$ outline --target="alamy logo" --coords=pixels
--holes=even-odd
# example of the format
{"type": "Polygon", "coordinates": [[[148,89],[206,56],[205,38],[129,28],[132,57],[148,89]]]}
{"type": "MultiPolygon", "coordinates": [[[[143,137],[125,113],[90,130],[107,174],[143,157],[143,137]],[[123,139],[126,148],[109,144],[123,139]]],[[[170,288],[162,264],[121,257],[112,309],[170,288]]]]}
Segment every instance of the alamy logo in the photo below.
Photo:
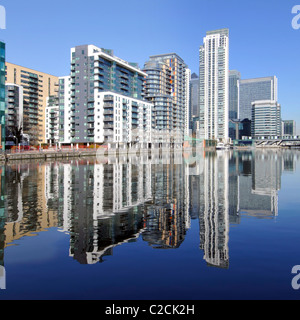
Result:
{"type": "Polygon", "coordinates": [[[0,29],[6,29],[6,10],[4,6],[0,5],[0,29]]]}
{"type": "Polygon", "coordinates": [[[0,5],[0,29],[6,29],[6,10],[4,6],[0,5]]]}
{"type": "Polygon", "coordinates": [[[292,9],[292,14],[296,14],[296,15],[292,20],[292,25],[293,29],[297,30],[300,29],[300,21],[299,23],[300,17],[300,5],[295,5],[292,9]]]}
{"type": "Polygon", "coordinates": [[[300,288],[300,282],[299,284],[300,276],[300,265],[295,265],[297,266],[294,266],[292,270],[292,274],[296,274],[296,275],[292,280],[292,288],[295,290],[299,290],[300,288]]]}

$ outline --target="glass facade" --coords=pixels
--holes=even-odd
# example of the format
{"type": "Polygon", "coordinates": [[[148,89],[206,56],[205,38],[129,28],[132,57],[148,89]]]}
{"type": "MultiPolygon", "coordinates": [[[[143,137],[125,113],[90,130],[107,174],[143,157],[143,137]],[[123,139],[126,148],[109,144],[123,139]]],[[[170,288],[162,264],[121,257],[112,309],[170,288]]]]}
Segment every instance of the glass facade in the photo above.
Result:
{"type": "Polygon", "coordinates": [[[0,134],[1,136],[0,141],[1,139],[1,144],[0,148],[5,151],[5,107],[6,109],[5,100],[5,43],[1,42],[0,42],[0,122],[1,130],[0,134]]]}
{"type": "Polygon", "coordinates": [[[199,79],[198,77],[194,72],[191,77],[191,100],[192,116],[195,117],[199,117],[199,79]]]}
{"type": "Polygon", "coordinates": [[[247,119],[251,120],[252,118],[251,109],[252,111],[252,102],[262,100],[272,100],[277,101],[277,79],[274,75],[273,77],[269,77],[253,79],[241,80],[239,82],[239,119],[243,120],[247,119]]]}
{"type": "MultiPolygon", "coordinates": [[[[190,92],[189,88],[190,84],[190,80],[187,76],[188,68],[182,59],[175,53],[166,54],[151,56],[149,61],[145,63],[143,71],[147,73],[148,76],[145,81],[145,98],[154,104],[153,123],[153,128],[157,130],[166,130],[170,132],[178,134],[178,138],[183,141],[186,124],[186,114],[190,109],[190,92]]],[[[190,114],[188,114],[188,118],[190,119],[190,114]]]]}
{"type": "Polygon", "coordinates": [[[281,105],[274,101],[257,101],[252,104],[252,136],[254,139],[272,137],[281,137],[281,105]]]}
{"type": "Polygon", "coordinates": [[[172,131],[173,127],[173,106],[172,91],[171,68],[167,63],[163,61],[151,60],[145,63],[144,70],[148,75],[146,80],[145,87],[145,98],[150,101],[154,104],[153,121],[152,119],[153,128],[160,130],[168,130],[172,131]]]}
{"type": "MultiPolygon", "coordinates": [[[[102,49],[92,45],[84,45],[72,48],[71,53],[70,98],[70,138],[68,142],[77,144],[100,143],[109,141],[113,141],[117,137],[118,142],[123,141],[121,133],[121,125],[128,126],[128,117],[125,121],[121,121],[121,110],[123,114],[128,109],[120,110],[120,96],[128,97],[128,101],[134,99],[143,100],[143,92],[145,73],[140,70],[136,64],[127,62],[115,56],[112,50],[102,49]],[[111,109],[111,103],[114,110],[105,110],[105,112],[111,112],[103,117],[102,112],[107,106],[111,109]],[[123,122],[116,127],[115,121],[123,122]],[[106,98],[102,96],[105,92],[109,92],[106,98]],[[113,97],[112,101],[107,100],[109,96],[113,97]],[[118,95],[118,100],[114,101],[115,95],[118,95]],[[113,113],[118,111],[118,115],[113,113]],[[109,135],[106,133],[110,131],[109,135]]],[[[66,118],[66,110],[62,110],[66,101],[61,101],[60,126],[60,133],[67,128],[62,126],[64,118],[65,123],[69,121],[66,118]]],[[[135,112],[135,108],[133,108],[134,118],[132,124],[134,130],[134,124],[139,125],[139,118],[135,112]]]]}
{"type": "Polygon", "coordinates": [[[241,77],[240,72],[233,70],[229,72],[229,119],[234,120],[240,118],[238,117],[239,111],[238,112],[239,103],[239,90],[238,81],[239,81],[241,77]]]}
{"type": "Polygon", "coordinates": [[[128,67],[125,67],[123,63],[118,63],[118,60],[112,60],[104,58],[100,55],[86,58],[91,60],[91,67],[95,67],[91,71],[91,80],[94,75],[93,81],[94,79],[96,81],[95,86],[98,90],[98,92],[109,91],[121,94],[126,96],[135,98],[142,99],[142,92],[143,88],[144,76],[140,74],[136,71],[128,67]]]}
{"type": "Polygon", "coordinates": [[[285,136],[295,136],[296,134],[296,122],[293,120],[286,120],[282,122],[282,135],[285,136]]]}
{"type": "Polygon", "coordinates": [[[242,121],[238,120],[234,120],[230,119],[229,122],[229,136],[233,141],[236,140],[240,140],[244,138],[245,137],[250,137],[251,135],[251,121],[247,119],[245,119],[242,121]]]}

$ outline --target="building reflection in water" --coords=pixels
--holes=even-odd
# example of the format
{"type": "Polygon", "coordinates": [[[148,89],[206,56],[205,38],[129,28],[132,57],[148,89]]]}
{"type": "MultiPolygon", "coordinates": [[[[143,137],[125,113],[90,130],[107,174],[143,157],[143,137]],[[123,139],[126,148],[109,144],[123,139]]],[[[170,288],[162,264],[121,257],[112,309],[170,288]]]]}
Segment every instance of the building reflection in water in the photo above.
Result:
{"type": "Polygon", "coordinates": [[[153,248],[166,249],[171,249],[178,248],[184,240],[187,231],[190,227],[189,203],[190,199],[188,193],[189,189],[188,182],[187,167],[184,163],[182,157],[176,159],[172,156],[162,159],[158,156],[152,159],[155,164],[152,168],[152,200],[146,207],[146,229],[143,235],[143,240],[147,241],[153,248]]]}
{"type": "Polygon", "coordinates": [[[229,263],[228,241],[229,233],[229,186],[228,182],[229,176],[229,153],[225,153],[209,153],[204,157],[203,166],[203,172],[200,176],[200,206],[199,216],[200,232],[200,247],[204,253],[204,259],[208,265],[218,267],[227,268],[229,263]]]}
{"type": "Polygon", "coordinates": [[[278,214],[278,192],[281,187],[282,161],[278,161],[278,154],[273,152],[264,152],[262,153],[256,153],[243,155],[242,163],[243,165],[241,173],[238,178],[239,198],[239,208],[238,208],[240,215],[254,216],[258,218],[275,218],[278,214]]]}
{"type": "Polygon", "coordinates": [[[140,238],[156,249],[178,249],[184,240],[193,220],[199,220],[200,246],[207,265],[222,268],[229,268],[229,226],[233,224],[238,225],[244,216],[272,219],[278,215],[278,192],[281,187],[281,176],[283,172],[293,172],[299,157],[297,152],[276,150],[272,151],[214,152],[201,154],[195,163],[186,163],[182,155],[170,154],[143,156],[114,157],[99,159],[86,159],[55,162],[18,163],[1,166],[0,177],[1,196],[0,201],[0,265],[4,266],[4,249],[25,236],[32,236],[53,227],[66,234],[70,239],[69,255],[82,264],[102,262],[105,256],[112,255],[114,247],[127,242],[133,242],[140,238]]]}

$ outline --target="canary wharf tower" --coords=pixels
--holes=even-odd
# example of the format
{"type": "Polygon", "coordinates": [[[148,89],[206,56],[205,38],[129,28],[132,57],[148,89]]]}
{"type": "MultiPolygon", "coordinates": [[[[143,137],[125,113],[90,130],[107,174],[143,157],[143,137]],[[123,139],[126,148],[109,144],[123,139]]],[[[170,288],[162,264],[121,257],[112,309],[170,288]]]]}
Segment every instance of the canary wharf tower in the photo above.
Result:
{"type": "Polygon", "coordinates": [[[206,36],[203,41],[203,45],[200,48],[199,92],[200,114],[200,138],[204,140],[221,140],[224,142],[228,141],[229,137],[229,29],[221,29],[219,30],[211,31],[207,32],[206,36]]]}

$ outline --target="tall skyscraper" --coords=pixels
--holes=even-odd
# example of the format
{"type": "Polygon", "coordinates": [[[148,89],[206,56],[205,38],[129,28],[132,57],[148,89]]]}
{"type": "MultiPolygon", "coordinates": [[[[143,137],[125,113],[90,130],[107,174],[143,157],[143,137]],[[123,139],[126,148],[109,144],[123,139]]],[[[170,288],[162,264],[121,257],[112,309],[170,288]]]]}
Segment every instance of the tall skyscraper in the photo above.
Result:
{"type": "Polygon", "coordinates": [[[68,122],[60,123],[60,130],[65,125],[70,126],[70,142],[80,145],[99,144],[105,143],[112,147],[117,146],[117,147],[135,144],[144,144],[151,143],[151,120],[152,104],[143,99],[143,90],[144,80],[147,74],[141,71],[136,64],[129,63],[115,56],[111,50],[102,49],[92,45],[84,45],[71,48],[71,55],[70,110],[69,117],[63,118],[61,113],[60,119],[68,122]]]}
{"type": "Polygon", "coordinates": [[[191,115],[190,108],[190,83],[191,73],[187,66],[181,57],[174,53],[151,56],[149,61],[145,63],[144,70],[148,75],[146,79],[145,92],[145,98],[154,104],[153,123],[153,128],[156,133],[155,143],[168,143],[177,142],[182,143],[184,139],[184,135],[188,134],[190,126],[191,115]]]}
{"type": "Polygon", "coordinates": [[[6,58],[5,50],[6,46],[4,42],[0,42],[0,148],[5,151],[5,107],[6,109],[5,102],[5,56],[6,58]]]}
{"type": "Polygon", "coordinates": [[[219,30],[211,31],[207,32],[206,36],[203,41],[203,45],[200,48],[199,93],[200,115],[200,138],[204,140],[223,140],[224,142],[228,141],[229,136],[229,132],[228,128],[229,124],[229,29],[221,29],[219,30]]]}
{"type": "Polygon", "coordinates": [[[191,109],[191,124],[193,133],[196,133],[198,129],[199,125],[199,118],[200,114],[199,103],[199,78],[197,74],[194,72],[191,76],[191,86],[190,84],[191,90],[191,95],[190,93],[191,99],[191,103],[190,101],[191,109]]]}
{"type": "Polygon", "coordinates": [[[262,100],[267,100],[278,101],[278,79],[274,76],[270,77],[255,78],[251,79],[239,80],[239,119],[242,120],[247,119],[252,120],[252,102],[262,100]]]}
{"type": "Polygon", "coordinates": [[[192,131],[192,117],[191,98],[191,70],[187,68],[185,71],[185,84],[184,89],[185,87],[185,93],[184,110],[185,120],[184,127],[185,137],[188,137],[190,134],[191,129],[192,131]]]}
{"type": "Polygon", "coordinates": [[[232,71],[229,71],[229,119],[234,120],[239,119],[239,80],[241,79],[241,75],[239,71],[234,70],[230,70],[232,71]]]}
{"type": "Polygon", "coordinates": [[[198,74],[193,73],[191,76],[191,100],[192,116],[195,117],[199,117],[200,112],[199,111],[199,77],[196,75],[198,74]]]}
{"type": "Polygon", "coordinates": [[[171,132],[173,129],[173,104],[174,104],[172,96],[172,82],[171,67],[165,61],[156,59],[150,59],[150,61],[146,62],[144,66],[143,71],[147,73],[147,77],[145,83],[145,98],[149,101],[154,104],[153,113],[153,129],[171,132]]]}
{"type": "Polygon", "coordinates": [[[45,110],[47,102],[47,98],[50,96],[57,95],[58,77],[42,72],[37,71],[24,67],[6,62],[6,82],[19,85],[23,87],[24,101],[23,106],[24,110],[23,133],[30,135],[30,141],[34,144],[45,143],[45,110]]]}

